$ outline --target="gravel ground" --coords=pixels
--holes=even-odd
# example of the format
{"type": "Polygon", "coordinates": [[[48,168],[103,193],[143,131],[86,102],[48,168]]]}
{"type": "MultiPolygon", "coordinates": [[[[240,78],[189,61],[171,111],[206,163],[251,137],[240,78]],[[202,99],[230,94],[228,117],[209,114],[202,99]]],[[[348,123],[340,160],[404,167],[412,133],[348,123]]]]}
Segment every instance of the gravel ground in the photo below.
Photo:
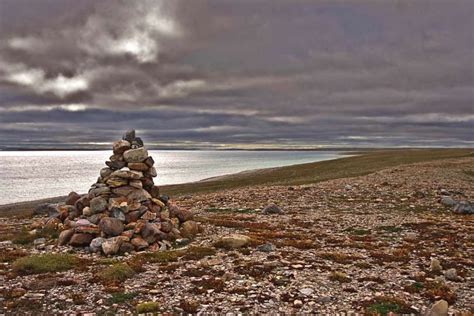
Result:
{"type": "Polygon", "coordinates": [[[448,300],[450,314],[472,315],[474,308],[472,297],[474,287],[473,268],[474,216],[454,213],[439,201],[444,195],[456,200],[474,201],[474,158],[461,158],[402,166],[359,177],[333,180],[305,186],[259,186],[177,198],[178,205],[193,210],[204,231],[173,260],[141,260],[138,268],[133,264],[141,254],[110,258],[54,245],[54,239],[38,246],[15,245],[5,237],[32,219],[0,219],[0,236],[7,240],[0,242],[0,313],[11,314],[92,313],[135,313],[137,304],[152,301],[158,302],[157,312],[248,313],[310,313],[333,314],[345,312],[376,312],[388,307],[401,313],[423,314],[438,299],[448,300]],[[22,275],[12,270],[14,257],[43,252],[70,252],[83,260],[73,270],[32,275],[22,275]],[[133,276],[122,282],[106,282],[100,279],[100,272],[114,262],[126,262],[137,271],[133,276]],[[246,247],[224,250],[218,242],[223,236],[236,233],[250,237],[246,247]],[[274,202],[284,213],[268,215],[261,210],[274,202]],[[441,271],[429,267],[433,259],[439,260],[441,271]]]}

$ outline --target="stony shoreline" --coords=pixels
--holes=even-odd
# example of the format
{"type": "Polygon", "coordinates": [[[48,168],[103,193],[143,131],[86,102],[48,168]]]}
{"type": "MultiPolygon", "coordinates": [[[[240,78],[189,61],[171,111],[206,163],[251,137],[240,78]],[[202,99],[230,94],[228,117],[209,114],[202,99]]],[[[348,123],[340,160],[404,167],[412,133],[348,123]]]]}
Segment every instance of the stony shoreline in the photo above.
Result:
{"type": "MultiPolygon", "coordinates": [[[[183,312],[311,313],[333,314],[343,312],[377,313],[388,309],[404,313],[423,314],[439,299],[448,301],[450,314],[471,315],[474,310],[472,299],[473,279],[473,216],[453,213],[452,207],[439,203],[444,197],[472,201],[474,197],[474,158],[467,157],[414,164],[390,168],[363,176],[331,180],[309,185],[252,186],[203,194],[186,195],[176,198],[179,205],[194,212],[204,231],[189,245],[165,252],[140,252],[118,257],[106,257],[79,249],[57,246],[54,240],[47,239],[43,244],[16,244],[7,239],[0,243],[1,262],[0,277],[0,304],[3,313],[98,313],[131,313],[147,310],[176,313],[183,312]],[[74,257],[75,264],[65,270],[34,274],[25,273],[15,262],[28,254],[64,253],[74,257]],[[125,267],[116,265],[125,265],[129,274],[117,279],[107,278],[102,272],[125,267]],[[266,214],[263,209],[274,202],[283,214],[266,214]],[[224,238],[231,238],[233,243],[223,243],[224,238]]],[[[0,236],[14,236],[20,226],[30,223],[35,219],[0,218],[0,236]]]]}

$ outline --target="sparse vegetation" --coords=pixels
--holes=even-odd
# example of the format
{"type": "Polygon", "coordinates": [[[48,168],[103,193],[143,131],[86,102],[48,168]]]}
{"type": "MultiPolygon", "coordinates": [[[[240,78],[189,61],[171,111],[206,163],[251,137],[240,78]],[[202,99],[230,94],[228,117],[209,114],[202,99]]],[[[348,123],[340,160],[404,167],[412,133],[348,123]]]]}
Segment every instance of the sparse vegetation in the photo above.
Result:
{"type": "Polygon", "coordinates": [[[45,228],[32,232],[27,229],[27,227],[22,227],[22,229],[18,232],[10,236],[10,238],[14,244],[26,245],[32,243],[35,239],[40,238],[54,239],[58,238],[59,234],[56,230],[48,228],[45,228]]]}
{"type": "Polygon", "coordinates": [[[330,273],[329,278],[332,281],[336,281],[342,283],[347,283],[351,282],[350,276],[349,278],[346,273],[339,271],[335,271],[330,273]]]}
{"type": "Polygon", "coordinates": [[[455,303],[457,298],[456,295],[452,289],[447,285],[441,282],[433,281],[429,282],[426,282],[424,285],[426,290],[424,291],[424,295],[428,298],[433,301],[440,299],[443,299],[447,301],[450,305],[455,303]]]}
{"type": "Polygon", "coordinates": [[[199,260],[207,256],[211,256],[215,254],[216,253],[216,249],[215,248],[199,246],[192,246],[184,250],[180,253],[184,252],[183,257],[184,260],[199,260]]]}
{"type": "Polygon", "coordinates": [[[127,302],[134,299],[137,295],[138,297],[138,293],[134,292],[127,292],[129,293],[122,292],[118,292],[116,293],[112,293],[111,295],[112,297],[107,300],[107,301],[109,305],[114,304],[118,304],[127,302]]]}
{"type": "Polygon", "coordinates": [[[399,232],[403,230],[401,227],[395,226],[380,226],[376,228],[378,229],[376,230],[388,232],[390,233],[394,233],[399,232]]]}
{"type": "Polygon", "coordinates": [[[20,258],[16,260],[13,264],[13,271],[20,274],[34,274],[52,272],[56,272],[68,270],[73,268],[79,261],[76,257],[68,254],[45,254],[43,255],[34,255],[20,258]]]}
{"type": "Polygon", "coordinates": [[[158,302],[145,302],[137,305],[136,308],[137,313],[141,314],[146,313],[151,313],[156,312],[158,311],[160,306],[158,302]]]}
{"type": "Polygon", "coordinates": [[[392,312],[392,313],[403,314],[407,314],[415,312],[409,305],[402,300],[395,297],[381,296],[369,301],[364,303],[365,311],[367,315],[386,315],[392,312]]]}
{"type": "Polygon", "coordinates": [[[120,283],[131,277],[136,273],[128,264],[124,263],[117,263],[104,269],[97,274],[101,282],[108,284],[113,283],[120,283]]]}
{"type": "Polygon", "coordinates": [[[346,231],[353,235],[361,236],[370,234],[371,233],[370,229],[357,228],[351,227],[344,230],[346,231]]]}

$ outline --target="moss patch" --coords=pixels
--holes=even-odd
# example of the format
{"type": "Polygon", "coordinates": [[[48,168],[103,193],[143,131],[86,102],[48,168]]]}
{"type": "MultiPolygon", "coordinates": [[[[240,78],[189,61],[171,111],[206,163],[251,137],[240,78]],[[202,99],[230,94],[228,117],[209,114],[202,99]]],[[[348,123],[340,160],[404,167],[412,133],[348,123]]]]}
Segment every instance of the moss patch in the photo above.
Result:
{"type": "Polygon", "coordinates": [[[150,313],[157,312],[159,309],[159,303],[155,302],[145,302],[137,305],[136,308],[137,313],[141,314],[144,313],[150,313]]]}
{"type": "Polygon", "coordinates": [[[332,281],[334,281],[342,283],[347,283],[351,282],[351,279],[344,272],[336,271],[334,272],[333,272],[329,275],[329,279],[332,281]]]}
{"type": "Polygon", "coordinates": [[[382,296],[374,299],[370,301],[364,302],[364,307],[366,314],[371,315],[386,315],[392,312],[399,314],[408,314],[416,312],[406,303],[402,300],[395,297],[382,296]]]}
{"type": "Polygon", "coordinates": [[[126,292],[120,292],[116,293],[112,293],[111,295],[112,297],[106,300],[109,305],[116,304],[124,303],[128,301],[133,300],[137,295],[138,297],[138,293],[134,292],[124,293],[126,292]]]}
{"type": "Polygon", "coordinates": [[[20,258],[16,260],[13,264],[13,271],[20,274],[35,274],[42,273],[63,271],[71,269],[77,264],[79,263],[79,259],[71,255],[67,254],[46,254],[44,255],[36,255],[25,257],[20,258]]]}
{"type": "Polygon", "coordinates": [[[98,276],[101,282],[108,284],[115,283],[120,283],[131,277],[136,273],[128,264],[124,263],[118,263],[106,268],[98,273],[98,276]]]}

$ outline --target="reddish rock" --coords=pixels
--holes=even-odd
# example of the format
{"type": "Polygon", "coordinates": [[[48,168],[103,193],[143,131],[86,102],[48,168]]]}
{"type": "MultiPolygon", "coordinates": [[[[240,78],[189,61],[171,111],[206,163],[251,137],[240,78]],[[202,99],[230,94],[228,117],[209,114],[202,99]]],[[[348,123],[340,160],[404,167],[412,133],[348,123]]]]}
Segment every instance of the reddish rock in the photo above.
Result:
{"type": "Polygon", "coordinates": [[[116,236],[120,235],[123,231],[124,229],[124,225],[118,218],[105,217],[100,220],[99,225],[100,230],[106,234],[108,236],[116,236]]]}
{"type": "Polygon", "coordinates": [[[156,219],[157,214],[153,212],[149,211],[146,211],[141,217],[142,219],[147,221],[151,221],[155,219],[156,219]]]}
{"type": "Polygon", "coordinates": [[[147,222],[148,223],[145,223],[141,231],[141,236],[149,243],[153,243],[157,238],[160,234],[160,225],[155,223],[151,223],[147,222]]]}
{"type": "Polygon", "coordinates": [[[136,222],[140,217],[140,212],[138,211],[132,211],[134,212],[130,212],[126,214],[125,213],[126,222],[130,223],[131,222],[136,222]]]}
{"type": "Polygon", "coordinates": [[[193,217],[193,213],[185,209],[182,209],[178,207],[175,203],[169,203],[168,207],[170,214],[171,217],[176,217],[182,222],[184,222],[192,219],[193,217]]]}
{"type": "Polygon", "coordinates": [[[132,230],[126,230],[123,232],[122,233],[120,236],[122,236],[128,239],[128,240],[132,239],[132,238],[134,234],[133,228],[132,230]]]}
{"type": "Polygon", "coordinates": [[[148,247],[149,246],[148,242],[143,239],[144,238],[138,237],[136,237],[131,240],[132,245],[134,246],[136,250],[142,250],[148,247]]]}
{"type": "Polygon", "coordinates": [[[74,234],[74,229],[68,229],[61,232],[58,238],[58,245],[61,246],[65,245],[69,242],[71,238],[74,234]]]}
{"type": "Polygon", "coordinates": [[[67,198],[66,199],[65,204],[68,205],[75,205],[75,204],[81,197],[82,196],[75,192],[70,192],[67,198]]]}
{"type": "Polygon", "coordinates": [[[149,169],[149,167],[144,163],[128,163],[128,165],[127,165],[129,169],[134,170],[141,171],[145,171],[149,169]]]}
{"type": "Polygon", "coordinates": [[[100,232],[99,228],[95,225],[91,225],[89,226],[79,226],[75,228],[75,232],[78,233],[84,233],[94,235],[98,235],[100,232]]]}
{"type": "Polygon", "coordinates": [[[167,222],[162,222],[161,225],[161,230],[166,233],[172,232],[170,231],[173,229],[173,225],[171,223],[167,222]]]}
{"type": "Polygon", "coordinates": [[[76,247],[81,247],[88,246],[90,243],[94,238],[92,235],[88,234],[79,233],[75,233],[71,238],[69,242],[70,245],[76,247]]]}

